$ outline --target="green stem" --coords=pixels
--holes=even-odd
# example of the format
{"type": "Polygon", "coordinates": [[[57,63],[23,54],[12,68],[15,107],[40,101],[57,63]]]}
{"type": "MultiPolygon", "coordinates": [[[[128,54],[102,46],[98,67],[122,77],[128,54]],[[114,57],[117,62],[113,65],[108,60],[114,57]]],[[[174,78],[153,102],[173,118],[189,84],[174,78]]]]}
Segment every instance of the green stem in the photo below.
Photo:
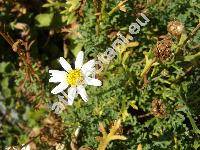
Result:
{"type": "Polygon", "coordinates": [[[97,0],[93,0],[94,8],[96,15],[96,21],[97,19],[96,23],[96,27],[95,28],[97,37],[99,34],[99,24],[100,18],[98,14],[97,16],[98,12],[98,5],[97,0]]]}
{"type": "Polygon", "coordinates": [[[193,55],[190,55],[184,56],[184,61],[191,61],[197,59],[195,58],[200,58],[200,52],[197,53],[193,55]]]}
{"type": "Polygon", "coordinates": [[[121,6],[129,0],[125,0],[121,2],[108,13],[109,16],[113,14],[114,12],[118,10],[120,6],[121,6]]]}
{"type": "Polygon", "coordinates": [[[186,113],[190,121],[193,128],[194,132],[200,134],[200,131],[197,126],[195,122],[190,113],[191,112],[186,111],[186,113]]]}
{"type": "Polygon", "coordinates": [[[200,21],[197,26],[193,29],[191,33],[188,37],[184,34],[182,34],[180,39],[176,53],[179,54],[181,51],[182,50],[184,49],[190,39],[195,36],[200,27],[200,21]]]}
{"type": "Polygon", "coordinates": [[[156,62],[156,58],[152,58],[154,59],[148,60],[147,59],[146,63],[145,67],[142,72],[140,76],[142,77],[147,74],[150,69],[155,62],[156,62]]]}
{"type": "Polygon", "coordinates": [[[106,9],[106,1],[108,0],[102,0],[101,11],[101,18],[99,19],[104,20],[106,16],[105,7],[106,9]]]}

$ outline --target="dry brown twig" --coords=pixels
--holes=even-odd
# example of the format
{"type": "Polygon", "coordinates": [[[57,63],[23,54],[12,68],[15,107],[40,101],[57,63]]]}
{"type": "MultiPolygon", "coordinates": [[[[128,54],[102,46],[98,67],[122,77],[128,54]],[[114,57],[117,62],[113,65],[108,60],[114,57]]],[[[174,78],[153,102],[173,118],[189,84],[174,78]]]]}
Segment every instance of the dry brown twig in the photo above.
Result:
{"type": "Polygon", "coordinates": [[[4,32],[0,30],[0,34],[7,42],[12,48],[13,52],[17,53],[19,57],[19,60],[22,61],[24,67],[25,65],[25,68],[24,69],[26,74],[25,77],[25,81],[24,79],[22,83],[21,84],[20,88],[19,88],[20,90],[24,88],[23,87],[26,81],[29,80],[31,81],[32,78],[36,78],[36,80],[41,82],[39,77],[38,76],[35,72],[33,68],[31,62],[32,64],[30,54],[30,48],[34,42],[35,41],[31,41],[30,44],[28,41],[24,41],[20,39],[19,39],[15,42],[8,33],[4,32]]]}

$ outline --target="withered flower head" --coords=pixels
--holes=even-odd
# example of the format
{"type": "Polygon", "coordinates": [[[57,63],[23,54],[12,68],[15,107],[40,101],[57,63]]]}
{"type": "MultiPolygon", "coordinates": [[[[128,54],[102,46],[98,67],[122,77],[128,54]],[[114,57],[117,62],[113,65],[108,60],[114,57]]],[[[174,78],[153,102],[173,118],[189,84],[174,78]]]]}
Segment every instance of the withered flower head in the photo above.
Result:
{"type": "Polygon", "coordinates": [[[155,98],[152,102],[152,105],[151,112],[155,117],[162,118],[166,116],[166,107],[164,103],[160,100],[156,99],[155,98]]]}
{"type": "Polygon", "coordinates": [[[168,36],[164,36],[163,35],[162,40],[158,41],[155,48],[154,47],[153,51],[156,57],[157,58],[162,61],[163,61],[170,57],[172,54],[171,50],[172,42],[171,38],[168,36]]]}
{"type": "Polygon", "coordinates": [[[183,33],[184,29],[184,26],[181,22],[177,21],[170,21],[167,26],[167,31],[173,35],[175,36],[179,36],[183,33]]]}
{"type": "Polygon", "coordinates": [[[44,127],[41,131],[41,135],[40,137],[41,141],[46,143],[50,146],[55,146],[62,141],[65,135],[64,134],[65,129],[62,123],[62,122],[61,118],[55,115],[56,114],[51,114],[51,115],[44,119],[43,122],[44,127]]]}

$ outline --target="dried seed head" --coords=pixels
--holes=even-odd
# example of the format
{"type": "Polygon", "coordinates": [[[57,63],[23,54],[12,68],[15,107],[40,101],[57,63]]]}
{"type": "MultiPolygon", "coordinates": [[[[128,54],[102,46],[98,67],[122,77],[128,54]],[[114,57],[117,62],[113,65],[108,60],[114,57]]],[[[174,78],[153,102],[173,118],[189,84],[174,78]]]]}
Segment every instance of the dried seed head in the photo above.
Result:
{"type": "Polygon", "coordinates": [[[166,107],[162,101],[157,99],[154,99],[152,102],[152,107],[151,112],[155,117],[162,118],[166,116],[166,107]]]}
{"type": "Polygon", "coordinates": [[[156,46],[153,50],[154,53],[156,57],[162,61],[163,61],[170,57],[172,54],[171,50],[172,42],[171,38],[168,36],[164,36],[161,38],[163,38],[162,40],[157,42],[156,46]]]}
{"type": "Polygon", "coordinates": [[[46,118],[44,119],[42,123],[44,127],[41,129],[41,133],[40,140],[45,143],[49,145],[50,146],[54,146],[54,147],[59,143],[61,143],[65,135],[64,136],[65,130],[65,128],[63,124],[62,125],[62,121],[61,118],[53,114],[51,114],[46,118]]]}
{"type": "Polygon", "coordinates": [[[167,26],[167,28],[168,32],[175,36],[180,36],[182,34],[184,30],[184,26],[181,22],[177,21],[170,21],[167,26]]]}

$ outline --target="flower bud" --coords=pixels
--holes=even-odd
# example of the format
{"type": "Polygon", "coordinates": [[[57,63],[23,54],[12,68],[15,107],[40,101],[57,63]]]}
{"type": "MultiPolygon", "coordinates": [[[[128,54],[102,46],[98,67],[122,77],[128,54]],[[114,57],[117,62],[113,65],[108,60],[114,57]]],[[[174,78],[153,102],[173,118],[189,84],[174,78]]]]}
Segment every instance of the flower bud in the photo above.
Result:
{"type": "Polygon", "coordinates": [[[167,31],[171,34],[175,36],[179,36],[183,33],[184,29],[184,26],[181,22],[177,21],[170,21],[167,26],[167,31]]]}
{"type": "Polygon", "coordinates": [[[158,99],[154,99],[152,102],[152,107],[151,112],[155,117],[162,118],[166,116],[166,107],[164,103],[160,100],[158,99]]]}
{"type": "Polygon", "coordinates": [[[172,42],[171,38],[168,36],[163,36],[163,39],[157,42],[156,46],[153,50],[155,57],[162,61],[163,61],[170,57],[172,54],[171,50],[172,42]]]}

